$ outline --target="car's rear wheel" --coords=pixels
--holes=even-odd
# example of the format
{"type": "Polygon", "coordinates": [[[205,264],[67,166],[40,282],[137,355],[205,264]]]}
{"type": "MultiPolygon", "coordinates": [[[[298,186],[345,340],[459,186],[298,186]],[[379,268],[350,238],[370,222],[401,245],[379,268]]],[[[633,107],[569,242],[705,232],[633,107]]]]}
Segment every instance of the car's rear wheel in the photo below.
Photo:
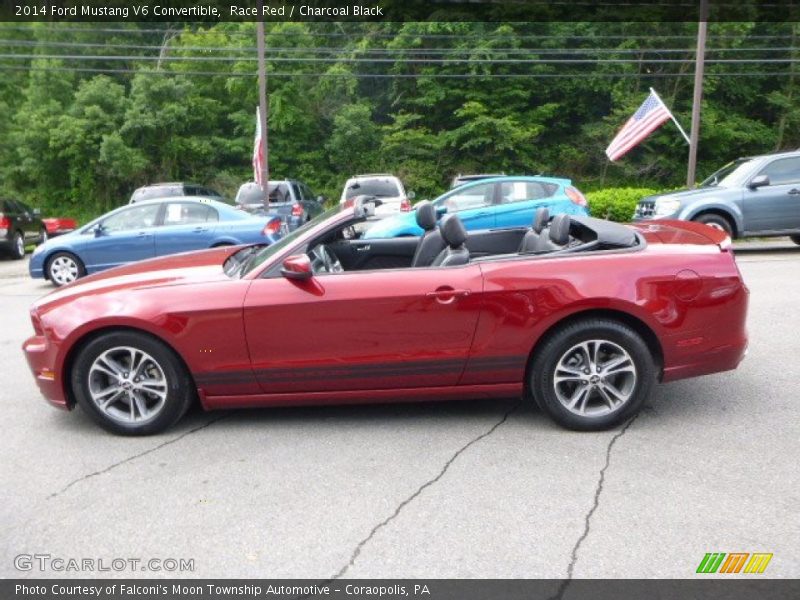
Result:
{"type": "Polygon", "coordinates": [[[721,215],[713,213],[705,213],[707,214],[702,214],[695,218],[694,221],[724,231],[728,236],[733,237],[733,227],[728,219],[721,215]]]}
{"type": "Polygon", "coordinates": [[[66,252],[59,252],[52,256],[47,262],[46,270],[48,278],[57,288],[70,283],[85,275],[85,269],[81,260],[73,254],[66,252]]]}
{"type": "Polygon", "coordinates": [[[40,235],[39,242],[40,244],[44,244],[48,239],[48,233],[46,228],[42,227],[40,230],[40,235]]]}
{"type": "Polygon", "coordinates": [[[123,331],[104,334],[90,341],[79,353],[75,360],[70,379],[71,388],[81,408],[102,427],[114,433],[126,435],[147,435],[157,433],[175,424],[187,411],[194,396],[194,385],[184,365],[169,347],[148,335],[136,332],[123,331]]]}
{"type": "Polygon", "coordinates": [[[25,255],[25,247],[24,238],[21,232],[18,231],[14,233],[12,238],[11,253],[11,258],[18,260],[23,259],[25,255]]]}
{"type": "Polygon", "coordinates": [[[655,362],[647,345],[638,333],[628,326],[616,321],[604,319],[586,319],[563,327],[547,338],[534,354],[530,371],[530,389],[540,407],[559,424],[570,429],[591,431],[611,428],[627,420],[640,410],[656,378],[655,362]]]}
{"type": "Polygon", "coordinates": [[[790,238],[795,244],[800,245],[800,235],[792,235],[794,236],[790,236],[790,238]]]}

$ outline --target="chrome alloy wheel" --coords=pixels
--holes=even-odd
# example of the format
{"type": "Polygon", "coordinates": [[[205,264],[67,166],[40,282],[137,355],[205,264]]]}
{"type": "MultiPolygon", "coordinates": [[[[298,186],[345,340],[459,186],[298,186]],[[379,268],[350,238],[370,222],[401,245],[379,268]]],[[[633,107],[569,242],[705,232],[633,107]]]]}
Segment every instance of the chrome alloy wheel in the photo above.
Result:
{"type": "Polygon", "coordinates": [[[55,281],[59,285],[64,285],[71,283],[77,279],[79,271],[77,262],[73,259],[67,256],[58,256],[53,261],[49,267],[50,275],[51,279],[55,281]]]}
{"type": "Polygon", "coordinates": [[[557,364],[553,380],[554,391],[558,399],[565,408],[576,415],[593,417],[606,415],[615,412],[625,405],[634,393],[637,381],[637,369],[629,353],[618,344],[605,340],[595,339],[582,342],[572,347],[562,355],[557,364]]]}
{"type": "Polygon", "coordinates": [[[91,365],[88,375],[88,389],[92,400],[99,410],[115,421],[128,424],[141,424],[154,418],[163,408],[167,397],[168,385],[163,369],[152,356],[136,348],[125,346],[111,348],[99,355],[91,365]]]}

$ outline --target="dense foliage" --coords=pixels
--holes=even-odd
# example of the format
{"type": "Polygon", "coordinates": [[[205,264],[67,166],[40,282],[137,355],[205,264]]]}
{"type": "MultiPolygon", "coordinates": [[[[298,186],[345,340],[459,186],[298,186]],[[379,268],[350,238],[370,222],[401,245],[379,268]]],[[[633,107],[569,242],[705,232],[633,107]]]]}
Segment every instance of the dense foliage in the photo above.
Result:
{"type": "MultiPolygon", "coordinates": [[[[453,174],[474,172],[539,173],[567,176],[586,191],[604,187],[673,188],[685,183],[687,145],[671,122],[617,163],[609,163],[602,151],[652,87],[656,88],[687,130],[690,122],[695,26],[691,23],[428,23],[268,24],[269,120],[269,161],[272,177],[295,177],[307,181],[314,190],[336,198],[345,179],[356,172],[391,172],[400,175],[419,198],[440,194],[453,174]]],[[[18,26],[0,24],[4,57],[0,61],[0,189],[53,212],[86,216],[124,203],[136,186],[152,181],[189,180],[207,183],[232,196],[239,184],[252,177],[250,163],[257,99],[254,23],[224,23],[216,25],[43,23],[18,26]]],[[[698,173],[700,178],[736,156],[800,146],[800,109],[795,101],[795,24],[711,24],[698,173]]],[[[607,196],[597,195],[595,201],[609,207],[607,196]]]]}

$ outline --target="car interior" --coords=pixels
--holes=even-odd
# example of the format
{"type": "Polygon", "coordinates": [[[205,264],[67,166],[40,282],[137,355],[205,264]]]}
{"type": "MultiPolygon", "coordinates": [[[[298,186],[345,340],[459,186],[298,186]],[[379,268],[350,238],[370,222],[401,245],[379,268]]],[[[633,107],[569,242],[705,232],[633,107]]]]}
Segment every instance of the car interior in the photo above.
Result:
{"type": "MultiPolygon", "coordinates": [[[[359,239],[363,229],[356,228],[353,223],[328,232],[316,240],[307,250],[314,274],[382,269],[424,267],[446,267],[515,256],[548,257],[577,252],[635,249],[644,245],[644,240],[636,231],[623,225],[595,218],[560,214],[551,218],[546,207],[537,209],[531,227],[496,229],[467,232],[457,213],[446,215],[439,220],[435,206],[424,200],[415,207],[416,222],[424,232],[419,238],[414,236],[379,239],[359,239]]],[[[368,198],[358,198],[360,203],[369,203],[368,198]]]]}

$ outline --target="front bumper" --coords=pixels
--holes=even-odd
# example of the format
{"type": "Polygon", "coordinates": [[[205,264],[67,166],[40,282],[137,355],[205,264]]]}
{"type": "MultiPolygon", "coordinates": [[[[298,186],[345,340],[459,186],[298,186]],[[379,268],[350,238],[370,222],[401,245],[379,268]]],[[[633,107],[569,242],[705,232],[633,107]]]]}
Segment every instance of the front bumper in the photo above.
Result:
{"type": "Polygon", "coordinates": [[[44,336],[34,335],[24,342],[22,348],[24,352],[29,366],[33,374],[38,387],[47,401],[55,407],[66,410],[72,409],[68,400],[59,375],[55,367],[56,362],[55,349],[44,336]]]}

